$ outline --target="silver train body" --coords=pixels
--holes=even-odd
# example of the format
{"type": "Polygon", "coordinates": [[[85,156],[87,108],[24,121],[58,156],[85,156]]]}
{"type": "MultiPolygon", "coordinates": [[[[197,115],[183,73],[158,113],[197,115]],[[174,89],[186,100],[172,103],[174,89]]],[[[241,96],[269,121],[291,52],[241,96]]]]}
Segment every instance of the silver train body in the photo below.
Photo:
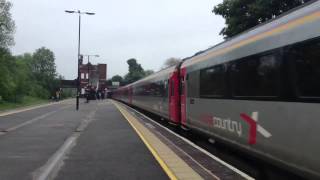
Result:
{"type": "Polygon", "coordinates": [[[125,95],[116,92],[114,98],[123,100],[128,103],[155,113],[183,126],[199,131],[242,150],[253,156],[260,158],[309,178],[320,178],[320,145],[319,141],[320,133],[320,15],[320,1],[315,1],[269,22],[247,31],[233,38],[186,59],[179,65],[165,72],[161,71],[121,89],[129,91],[125,95]],[[162,96],[141,94],[137,93],[146,84],[155,84],[163,82],[162,96]],[[179,116],[170,115],[177,110],[169,110],[174,106],[169,103],[175,100],[171,99],[171,95],[179,92],[178,109],[179,116]],[[175,71],[178,71],[176,81],[179,81],[178,90],[171,94],[172,89],[170,79],[175,71]]]}

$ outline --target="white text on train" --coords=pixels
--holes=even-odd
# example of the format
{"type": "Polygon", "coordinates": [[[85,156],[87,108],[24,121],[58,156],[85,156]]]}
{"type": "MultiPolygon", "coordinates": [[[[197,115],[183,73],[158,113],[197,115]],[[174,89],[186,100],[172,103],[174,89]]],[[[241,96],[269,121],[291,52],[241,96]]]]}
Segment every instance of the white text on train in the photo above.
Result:
{"type": "Polygon", "coordinates": [[[237,133],[239,137],[242,135],[242,127],[241,123],[237,122],[238,121],[233,121],[229,119],[224,119],[217,117],[213,117],[213,126],[216,128],[223,129],[221,130],[226,130],[233,133],[237,133]]]}

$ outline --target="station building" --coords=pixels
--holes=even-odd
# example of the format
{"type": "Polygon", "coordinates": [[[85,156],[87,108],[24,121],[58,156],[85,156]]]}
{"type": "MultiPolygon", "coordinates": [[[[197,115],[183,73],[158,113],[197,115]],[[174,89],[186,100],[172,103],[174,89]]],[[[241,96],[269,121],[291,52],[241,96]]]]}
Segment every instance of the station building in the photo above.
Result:
{"type": "Polygon", "coordinates": [[[92,87],[96,89],[97,90],[105,90],[107,86],[107,64],[98,64],[96,65],[89,63],[85,64],[81,64],[80,67],[80,80],[81,94],[82,96],[85,92],[85,88],[90,87],[92,87]]]}

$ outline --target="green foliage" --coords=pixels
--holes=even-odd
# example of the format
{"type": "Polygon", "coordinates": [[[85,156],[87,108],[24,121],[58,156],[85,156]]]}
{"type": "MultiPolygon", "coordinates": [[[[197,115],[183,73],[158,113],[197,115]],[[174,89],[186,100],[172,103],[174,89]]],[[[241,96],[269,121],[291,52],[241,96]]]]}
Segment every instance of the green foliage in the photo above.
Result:
{"type": "Polygon", "coordinates": [[[13,100],[15,95],[14,92],[16,91],[17,85],[15,81],[15,71],[16,71],[14,58],[11,55],[8,51],[4,49],[0,49],[0,70],[1,74],[0,83],[0,95],[4,101],[9,100],[13,100]]]}
{"type": "Polygon", "coordinates": [[[125,83],[129,84],[130,83],[134,82],[144,77],[145,75],[144,69],[142,68],[140,64],[137,63],[136,59],[132,58],[132,59],[127,60],[127,64],[129,65],[129,71],[127,75],[126,73],[124,80],[125,78],[125,83]]]}
{"type": "Polygon", "coordinates": [[[28,95],[32,96],[33,97],[37,97],[45,99],[47,99],[51,96],[49,95],[54,93],[53,92],[51,93],[44,87],[40,85],[35,82],[33,83],[32,83],[29,92],[28,90],[28,95]]]}
{"type": "MultiPolygon", "coordinates": [[[[54,56],[53,52],[48,49],[44,48],[39,48],[35,53],[31,54],[27,53],[16,57],[12,56],[8,50],[4,49],[0,49],[0,71],[2,74],[0,80],[0,95],[3,102],[10,102],[21,103],[25,96],[35,97],[39,98],[46,99],[50,98],[60,86],[60,81],[63,77],[62,76],[56,77],[56,73],[54,60],[54,56]]],[[[68,96],[67,92],[65,96],[68,96]]]]}
{"type": "Polygon", "coordinates": [[[21,98],[21,101],[19,102],[7,102],[3,101],[1,102],[0,100],[0,111],[10,109],[17,108],[25,106],[35,105],[36,104],[46,103],[49,101],[47,100],[41,99],[41,98],[26,96],[24,96],[25,97],[21,98]]]}
{"type": "Polygon", "coordinates": [[[112,80],[110,79],[108,79],[106,83],[107,86],[112,86],[112,80]]]}
{"type": "Polygon", "coordinates": [[[214,7],[213,12],[218,15],[220,15],[224,18],[227,26],[223,28],[220,33],[226,38],[228,38],[238,34],[257,25],[274,18],[279,15],[306,2],[311,0],[224,0],[224,2],[214,7]]]}
{"type": "Polygon", "coordinates": [[[71,97],[75,97],[76,95],[76,93],[77,89],[75,88],[64,88],[63,90],[62,88],[61,99],[63,99],[71,97]]]}
{"type": "Polygon", "coordinates": [[[145,70],[145,76],[148,76],[154,73],[154,71],[152,70],[145,70]]]}
{"type": "Polygon", "coordinates": [[[121,86],[122,85],[124,84],[124,80],[120,75],[117,75],[113,76],[110,80],[110,82],[107,81],[108,86],[110,83],[110,86],[112,86],[112,82],[119,82],[121,86]]]}
{"type": "Polygon", "coordinates": [[[123,82],[123,79],[120,75],[116,75],[114,76],[110,79],[114,82],[121,82],[119,83],[123,82]]]}
{"type": "Polygon", "coordinates": [[[146,70],[146,71],[142,68],[141,64],[138,64],[136,59],[132,58],[128,60],[127,61],[128,66],[129,64],[128,70],[129,68],[129,72],[124,76],[124,78],[119,75],[116,75],[111,78],[112,79],[107,80],[107,86],[112,86],[112,82],[120,82],[120,86],[124,85],[129,84],[145,77],[150,75],[154,73],[154,71],[152,70],[146,70]]]}
{"type": "Polygon", "coordinates": [[[13,45],[13,35],[15,28],[14,20],[12,20],[10,11],[12,4],[4,0],[0,0],[0,70],[1,74],[0,83],[0,103],[7,105],[11,103],[18,104],[24,104],[22,103],[34,100],[26,99],[26,97],[48,99],[55,91],[59,86],[60,80],[56,78],[56,70],[54,53],[50,50],[43,47],[37,50],[32,54],[26,54],[14,57],[8,50],[10,45],[13,45]]]}
{"type": "Polygon", "coordinates": [[[7,0],[0,0],[0,48],[7,49],[9,46],[14,44],[13,34],[15,30],[15,24],[11,16],[10,10],[12,6],[12,4],[11,3],[6,1],[7,0]]]}
{"type": "Polygon", "coordinates": [[[54,59],[55,61],[54,53],[50,50],[43,47],[38,49],[33,53],[33,57],[32,60],[30,64],[31,70],[34,76],[41,86],[45,87],[50,91],[54,91],[56,86],[57,86],[57,82],[55,81],[56,73],[56,69],[54,59]]]}

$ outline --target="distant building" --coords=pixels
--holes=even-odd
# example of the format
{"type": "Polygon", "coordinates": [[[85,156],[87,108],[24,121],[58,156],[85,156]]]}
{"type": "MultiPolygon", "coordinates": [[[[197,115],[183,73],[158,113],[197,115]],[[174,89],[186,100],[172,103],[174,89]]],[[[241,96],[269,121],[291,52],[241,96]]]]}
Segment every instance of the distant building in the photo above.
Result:
{"type": "Polygon", "coordinates": [[[120,82],[118,82],[112,81],[112,86],[119,87],[120,86],[120,82]]]}
{"type": "Polygon", "coordinates": [[[90,63],[88,64],[81,64],[80,67],[80,80],[81,94],[83,95],[85,92],[85,88],[89,86],[92,87],[96,88],[96,90],[105,90],[105,89],[107,86],[107,65],[105,64],[100,64],[94,65],[90,63]]]}

